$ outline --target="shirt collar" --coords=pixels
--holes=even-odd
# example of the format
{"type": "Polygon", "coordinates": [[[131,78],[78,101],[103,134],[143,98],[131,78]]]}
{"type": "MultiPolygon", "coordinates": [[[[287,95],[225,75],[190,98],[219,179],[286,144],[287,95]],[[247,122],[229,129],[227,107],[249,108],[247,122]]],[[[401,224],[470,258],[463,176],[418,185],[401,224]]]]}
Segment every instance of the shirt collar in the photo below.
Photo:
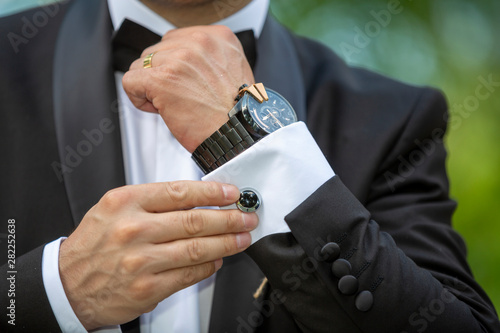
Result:
{"type": "MultiPolygon", "coordinates": [[[[125,18],[133,21],[160,35],[163,35],[170,30],[176,27],[153,11],[139,0],[108,0],[108,4],[113,25],[117,30],[125,18]]],[[[237,32],[247,30],[253,30],[257,39],[262,31],[269,7],[269,0],[252,0],[249,4],[239,11],[232,15],[215,23],[217,25],[224,25],[230,28],[233,32],[237,32]]]]}

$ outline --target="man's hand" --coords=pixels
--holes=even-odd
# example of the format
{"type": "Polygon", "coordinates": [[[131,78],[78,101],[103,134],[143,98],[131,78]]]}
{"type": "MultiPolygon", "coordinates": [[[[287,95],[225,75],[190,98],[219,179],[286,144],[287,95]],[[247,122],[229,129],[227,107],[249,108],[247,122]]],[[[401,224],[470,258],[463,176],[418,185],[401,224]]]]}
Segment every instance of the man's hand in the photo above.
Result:
{"type": "Polygon", "coordinates": [[[61,245],[59,263],[61,279],[67,296],[73,309],[86,329],[90,329],[127,322],[143,313],[153,310],[159,302],[176,292],[208,277],[222,266],[222,258],[245,250],[251,243],[250,231],[256,227],[258,220],[256,214],[245,214],[237,210],[207,210],[190,208],[204,206],[224,206],[235,202],[240,197],[237,187],[217,183],[180,181],[176,182],[127,186],[109,191],[85,216],[77,229],[61,245]]]}
{"type": "Polygon", "coordinates": [[[242,83],[254,84],[254,77],[239,40],[226,26],[197,26],[173,30],[167,33],[159,43],[146,49],[141,58],[135,61],[123,78],[123,87],[134,105],[144,111],[159,112],[163,119],[174,136],[189,152],[193,152],[196,148],[200,144],[228,120],[227,114],[234,105],[234,99],[242,83]],[[143,69],[143,59],[152,52],[156,52],[152,60],[152,68],[143,69]]]}

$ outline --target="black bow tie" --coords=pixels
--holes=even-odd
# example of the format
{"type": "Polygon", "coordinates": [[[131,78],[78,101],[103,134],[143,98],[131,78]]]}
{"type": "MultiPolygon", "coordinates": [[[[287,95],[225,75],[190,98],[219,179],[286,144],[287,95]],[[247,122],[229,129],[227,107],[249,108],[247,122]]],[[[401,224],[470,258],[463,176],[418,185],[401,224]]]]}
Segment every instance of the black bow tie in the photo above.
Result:
{"type": "MultiPolygon", "coordinates": [[[[161,41],[161,37],[148,29],[126,18],[120,27],[113,37],[112,41],[114,69],[118,71],[126,72],[133,61],[139,58],[144,49],[161,41]]],[[[244,49],[248,62],[253,70],[257,57],[256,48],[256,43],[253,31],[248,30],[236,33],[244,49]]]]}

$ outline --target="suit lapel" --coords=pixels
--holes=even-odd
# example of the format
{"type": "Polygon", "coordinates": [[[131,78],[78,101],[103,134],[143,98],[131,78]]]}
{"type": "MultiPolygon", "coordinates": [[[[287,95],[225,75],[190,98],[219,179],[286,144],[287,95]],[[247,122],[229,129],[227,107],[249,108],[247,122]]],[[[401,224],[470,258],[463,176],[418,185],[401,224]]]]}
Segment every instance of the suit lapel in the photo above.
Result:
{"type": "Polygon", "coordinates": [[[304,82],[301,70],[301,66],[290,33],[274,19],[268,16],[260,37],[257,42],[257,60],[254,72],[256,82],[262,82],[267,87],[274,89],[286,98],[295,110],[300,121],[305,121],[306,117],[306,102],[304,82]]]}
{"type": "Polygon", "coordinates": [[[125,184],[115,83],[111,63],[110,39],[112,32],[106,1],[96,0],[76,0],[71,5],[61,27],[56,46],[54,61],[54,107],[56,128],[62,173],[75,225],[79,223],[84,215],[99,199],[107,190],[125,184]],[[74,44],[74,40],[80,41],[74,44]]]}
{"type": "MultiPolygon", "coordinates": [[[[259,302],[254,300],[252,295],[258,287],[264,275],[253,261],[244,253],[224,259],[224,264],[221,270],[217,273],[209,332],[213,333],[226,332],[255,332],[255,315],[260,313],[259,302]]],[[[290,35],[283,27],[272,18],[268,16],[263,31],[257,43],[257,60],[254,72],[256,82],[263,82],[265,86],[274,89],[284,96],[291,104],[297,113],[299,120],[305,121],[306,117],[306,103],[304,83],[297,54],[290,35]]]]}

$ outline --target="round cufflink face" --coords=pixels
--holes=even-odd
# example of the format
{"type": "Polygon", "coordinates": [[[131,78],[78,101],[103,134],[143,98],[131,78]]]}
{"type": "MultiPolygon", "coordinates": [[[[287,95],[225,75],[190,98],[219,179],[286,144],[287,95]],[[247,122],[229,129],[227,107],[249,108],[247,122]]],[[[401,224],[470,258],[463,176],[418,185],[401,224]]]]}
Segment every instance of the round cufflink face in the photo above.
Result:
{"type": "Polygon", "coordinates": [[[261,204],[261,200],[259,196],[256,192],[256,191],[249,189],[245,189],[240,192],[240,197],[237,203],[236,204],[238,209],[244,212],[245,212],[249,213],[254,212],[259,208],[261,204]]]}

